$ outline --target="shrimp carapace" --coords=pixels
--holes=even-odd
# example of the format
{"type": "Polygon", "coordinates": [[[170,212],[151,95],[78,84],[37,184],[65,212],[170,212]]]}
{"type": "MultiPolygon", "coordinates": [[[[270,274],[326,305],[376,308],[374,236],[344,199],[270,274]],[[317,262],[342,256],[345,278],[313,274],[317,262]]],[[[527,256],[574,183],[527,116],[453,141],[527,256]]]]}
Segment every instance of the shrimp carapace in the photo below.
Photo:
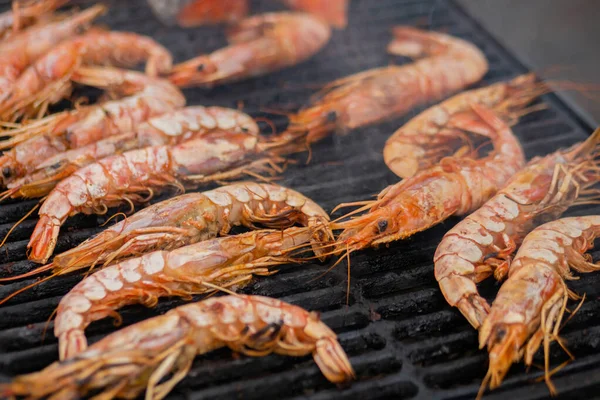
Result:
{"type": "Polygon", "coordinates": [[[228,29],[227,35],[230,45],[213,53],[196,57],[175,66],[169,78],[173,83],[181,87],[199,86],[208,87],[261,75],[300,63],[313,56],[329,41],[331,33],[328,24],[306,13],[292,12],[280,12],[257,15],[246,18],[228,29]]]}
{"type": "Polygon", "coordinates": [[[87,145],[62,152],[51,157],[39,164],[27,175],[7,185],[8,189],[6,195],[12,198],[25,198],[42,197],[50,192],[57,183],[79,169],[103,158],[130,150],[149,146],[164,145],[172,145],[216,131],[243,133],[258,135],[260,130],[257,124],[249,115],[237,110],[220,107],[191,106],[182,109],[178,109],[150,119],[140,125],[132,131],[109,137],[87,145]]]}
{"type": "Polygon", "coordinates": [[[556,339],[562,345],[558,336],[568,297],[574,297],[567,287],[565,280],[578,279],[571,274],[571,269],[583,273],[598,271],[600,266],[592,262],[586,253],[594,245],[594,239],[600,236],[600,216],[589,216],[565,218],[542,225],[530,232],[525,238],[510,266],[507,281],[503,283],[479,332],[480,347],[487,346],[489,353],[489,371],[483,384],[484,388],[488,382],[491,389],[498,387],[512,364],[523,358],[527,366],[532,364],[533,356],[543,343],[545,362],[545,380],[552,394],[557,393],[550,380],[549,365],[549,343],[556,339]]]}
{"type": "Polygon", "coordinates": [[[229,23],[234,23],[245,17],[248,13],[249,9],[248,0],[194,0],[183,6],[177,13],[176,18],[177,25],[184,27],[194,27],[206,24],[229,23]]]}
{"type": "Polygon", "coordinates": [[[186,376],[196,355],[226,347],[249,356],[265,356],[271,353],[294,356],[312,355],[319,368],[329,381],[336,383],[352,380],[355,375],[351,365],[334,332],[323,323],[316,312],[308,312],[301,308],[275,299],[258,296],[233,295],[212,298],[173,309],[163,315],[148,319],[125,328],[110,335],[93,344],[88,350],[71,359],[54,363],[40,372],[17,377],[10,384],[0,385],[0,395],[5,396],[25,396],[31,399],[47,398],[74,399],[84,397],[89,394],[102,395],[106,398],[122,397],[135,398],[146,389],[146,399],[162,399],[186,376]]]}
{"type": "Polygon", "coordinates": [[[523,152],[518,140],[510,128],[490,111],[480,106],[473,105],[470,114],[462,113],[454,125],[466,131],[475,132],[490,139],[493,149],[488,156],[479,158],[477,154],[446,157],[440,163],[383,190],[376,200],[369,202],[363,207],[348,214],[348,216],[367,210],[365,214],[332,224],[333,229],[344,229],[338,237],[337,252],[345,251],[349,252],[392,241],[406,238],[439,223],[453,215],[464,215],[478,208],[508,181],[525,163],[523,152]]]}
{"type": "Polygon", "coordinates": [[[344,133],[353,129],[403,115],[414,107],[446,96],[480,80],[488,69],[488,64],[482,52],[473,45],[461,39],[440,33],[423,31],[412,27],[397,27],[394,31],[395,37],[393,50],[420,59],[408,65],[382,67],[361,72],[332,82],[316,95],[309,105],[290,117],[290,124],[286,134],[297,138],[297,146],[303,148],[329,135],[333,132],[344,133]]]}
{"type": "MultiPolygon", "coordinates": [[[[298,257],[316,233],[307,227],[293,227],[282,230],[258,230],[241,234],[211,239],[169,251],[161,250],[113,264],[85,278],[63,297],[57,309],[54,332],[59,341],[59,351],[60,359],[70,358],[88,348],[84,330],[91,322],[115,314],[117,310],[126,305],[139,303],[154,307],[160,297],[177,296],[188,298],[192,295],[214,291],[215,286],[234,290],[248,283],[256,275],[268,276],[277,272],[276,267],[284,264],[302,262],[298,257]]],[[[326,228],[319,225],[317,229],[326,228]]]]}
{"type": "Polygon", "coordinates": [[[85,146],[111,136],[134,131],[147,119],[173,111],[185,105],[185,98],[179,89],[165,80],[148,76],[139,72],[101,67],[81,67],[74,73],[73,78],[90,85],[108,90],[112,93],[125,97],[78,109],[53,115],[26,125],[14,132],[15,136],[11,140],[1,143],[5,146],[11,142],[17,145],[0,156],[0,169],[2,181],[6,185],[35,171],[36,167],[44,161],[68,150],[85,146]]]}
{"type": "MultiPolygon", "coordinates": [[[[95,18],[104,13],[105,7],[97,5],[66,18],[41,24],[14,35],[7,40],[0,42],[0,52],[2,56],[0,63],[0,104],[20,90],[15,84],[25,69],[64,40],[72,37],[88,27],[95,18]]],[[[58,1],[45,1],[50,4],[58,1]]]]}
{"type": "Polygon", "coordinates": [[[598,192],[587,189],[600,179],[599,159],[600,151],[600,127],[584,142],[565,150],[561,150],[541,158],[535,158],[521,171],[514,176],[506,186],[480,208],[455,226],[445,235],[437,249],[434,258],[436,279],[446,300],[451,306],[458,307],[461,312],[477,330],[489,312],[489,306],[486,300],[479,295],[476,284],[493,274],[499,281],[506,275],[512,255],[527,233],[540,224],[557,218],[571,205],[590,200],[598,192]]]}
{"type": "Polygon", "coordinates": [[[332,26],[339,29],[345,28],[347,24],[347,16],[348,0],[329,0],[325,1],[319,0],[284,0],[285,4],[292,9],[309,13],[319,17],[323,19],[332,26]]]}
{"type": "Polygon", "coordinates": [[[14,84],[14,88],[7,97],[0,102],[0,116],[6,120],[13,120],[18,117],[44,114],[48,105],[55,103],[71,94],[72,84],[71,79],[74,72],[82,65],[110,65],[126,67],[134,66],[142,62],[146,62],[146,72],[151,76],[156,76],[160,73],[169,72],[172,66],[172,58],[168,50],[149,37],[127,32],[110,32],[96,30],[60,43],[38,59],[21,74],[14,84]]]}
{"type": "Polygon", "coordinates": [[[387,141],[383,150],[384,160],[389,169],[402,178],[409,178],[419,171],[435,165],[444,157],[450,155],[462,146],[469,145],[467,136],[463,134],[461,130],[453,126],[452,121],[457,119],[458,114],[469,111],[472,104],[482,105],[492,111],[507,124],[512,125],[516,123],[521,115],[529,111],[525,107],[538,96],[549,90],[543,83],[537,82],[534,74],[525,74],[504,82],[500,82],[486,87],[475,89],[461,93],[425,110],[409,121],[396,131],[387,141]]]}

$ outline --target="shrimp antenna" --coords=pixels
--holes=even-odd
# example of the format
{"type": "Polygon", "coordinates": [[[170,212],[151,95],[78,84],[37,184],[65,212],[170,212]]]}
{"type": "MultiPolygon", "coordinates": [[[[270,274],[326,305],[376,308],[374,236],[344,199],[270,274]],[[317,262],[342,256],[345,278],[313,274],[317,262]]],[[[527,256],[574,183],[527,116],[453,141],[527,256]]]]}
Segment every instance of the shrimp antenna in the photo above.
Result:
{"type": "Polygon", "coordinates": [[[0,305],[2,305],[19,294],[24,292],[36,286],[53,278],[59,274],[57,273],[56,273],[49,276],[39,280],[24,287],[17,290],[6,297],[0,300],[0,305]]]}
{"type": "Polygon", "coordinates": [[[236,296],[238,296],[238,294],[237,293],[226,288],[218,285],[206,282],[201,282],[202,285],[215,290],[216,291],[221,291],[228,294],[236,296]]]}
{"type": "Polygon", "coordinates": [[[253,119],[256,122],[263,122],[267,124],[270,127],[272,136],[277,134],[277,129],[273,121],[265,117],[257,117],[253,119]]]}
{"type": "Polygon", "coordinates": [[[488,366],[488,370],[481,384],[476,397],[476,400],[481,400],[483,396],[492,377],[492,372],[490,368],[488,366]]]}
{"type": "Polygon", "coordinates": [[[58,310],[58,306],[56,307],[55,307],[53,311],[50,315],[48,319],[47,319],[42,332],[41,339],[41,344],[43,344],[49,325],[56,314],[58,310]]]}
{"type": "Polygon", "coordinates": [[[0,203],[8,198],[9,198],[21,189],[21,186],[17,186],[19,187],[12,188],[0,193],[0,203]]]}
{"type": "Polygon", "coordinates": [[[123,212],[118,212],[114,214],[103,223],[99,226],[102,227],[106,226],[112,219],[113,219],[119,216],[123,216],[125,220],[126,218],[127,220],[127,214],[123,212]]]}
{"type": "MultiPolygon", "coordinates": [[[[338,205],[331,211],[330,215],[334,213],[338,210],[344,208],[346,208],[356,206],[361,206],[370,205],[375,201],[373,200],[367,200],[363,201],[358,201],[354,202],[342,203],[338,205]]],[[[345,217],[345,215],[341,217],[345,217]]]]}
{"type": "MultiPolygon", "coordinates": [[[[318,276],[308,281],[308,282],[312,282],[322,278],[330,272],[345,259],[347,255],[345,254],[344,254],[338,258],[334,264],[321,274],[318,276]]],[[[322,255],[332,255],[336,253],[332,252],[330,253],[326,253],[322,255]]]]}
{"type": "Polygon", "coordinates": [[[50,270],[54,267],[52,263],[49,263],[49,264],[38,267],[28,272],[18,275],[4,278],[0,278],[0,282],[5,282],[12,281],[28,277],[37,275],[43,272],[50,270]]]}
{"type": "Polygon", "coordinates": [[[45,200],[47,196],[43,197],[45,198],[40,199],[40,201],[29,211],[19,220],[13,225],[7,233],[4,238],[0,243],[0,248],[4,246],[10,235],[14,230],[15,229],[36,210],[40,207],[41,203],[45,200]]]}

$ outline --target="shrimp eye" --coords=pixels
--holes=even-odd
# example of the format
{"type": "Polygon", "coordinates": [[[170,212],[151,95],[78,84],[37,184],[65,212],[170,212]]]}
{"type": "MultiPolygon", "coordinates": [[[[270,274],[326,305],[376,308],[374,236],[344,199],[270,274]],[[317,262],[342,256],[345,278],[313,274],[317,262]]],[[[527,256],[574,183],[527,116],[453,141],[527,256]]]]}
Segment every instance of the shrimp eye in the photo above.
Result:
{"type": "Polygon", "coordinates": [[[334,111],[329,111],[326,116],[327,122],[331,122],[332,123],[336,121],[337,119],[337,113],[334,111]]]}
{"type": "Polygon", "coordinates": [[[506,336],[507,332],[505,327],[500,327],[500,328],[496,330],[496,342],[501,342],[505,336],[506,336]]]}
{"type": "Polygon", "coordinates": [[[377,225],[380,233],[384,232],[387,229],[388,225],[388,221],[386,220],[381,220],[379,221],[378,221],[377,225]]]}
{"type": "Polygon", "coordinates": [[[2,173],[5,178],[10,178],[12,174],[12,172],[10,168],[9,167],[5,167],[2,169],[2,173]]]}

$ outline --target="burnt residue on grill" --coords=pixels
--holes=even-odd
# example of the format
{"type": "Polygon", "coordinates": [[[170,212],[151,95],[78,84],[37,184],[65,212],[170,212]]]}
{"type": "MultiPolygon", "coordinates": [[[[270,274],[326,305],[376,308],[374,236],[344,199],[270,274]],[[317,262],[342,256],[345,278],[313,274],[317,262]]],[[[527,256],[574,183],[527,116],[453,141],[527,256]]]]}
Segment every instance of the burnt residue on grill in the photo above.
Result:
{"type": "MultiPolygon", "coordinates": [[[[337,332],[359,377],[353,384],[339,387],[329,384],[309,357],[299,359],[274,355],[261,358],[238,357],[225,349],[197,358],[188,377],[175,388],[169,398],[206,399],[309,398],[313,399],[398,398],[474,398],[487,366],[487,354],[477,348],[477,335],[458,312],[446,305],[433,276],[432,255],[443,234],[459,220],[455,218],[402,242],[353,254],[350,302],[346,305],[346,271],[343,265],[321,277],[328,265],[312,264],[285,267],[275,276],[255,279],[243,292],[277,297],[306,308],[321,311],[324,321],[337,332]]],[[[286,127],[285,117],[264,113],[264,109],[293,110],[306,102],[317,86],[361,70],[404,61],[387,56],[385,50],[393,24],[408,24],[447,32],[477,44],[490,60],[490,70],[479,86],[514,77],[526,70],[452,1],[420,0],[351,0],[348,29],[334,32],[331,42],[316,57],[295,67],[259,78],[209,90],[191,89],[184,91],[190,103],[234,107],[241,101],[248,113],[271,118],[279,131],[286,127]]],[[[330,210],[339,203],[366,199],[397,180],[383,163],[382,148],[387,138],[421,108],[407,116],[328,139],[314,145],[312,162],[305,166],[305,154],[288,168],[281,183],[302,192],[330,210]]],[[[16,374],[37,371],[57,359],[57,347],[48,318],[62,297],[80,278],[76,274],[44,283],[0,306],[0,373],[5,380],[16,374]],[[46,326],[49,332],[41,339],[46,326]]],[[[577,359],[554,377],[557,387],[563,398],[575,398],[600,387],[600,274],[589,274],[569,284],[575,291],[588,293],[588,300],[562,333],[577,359]]],[[[102,22],[116,30],[128,30],[150,35],[172,50],[178,62],[225,45],[225,37],[218,29],[206,27],[185,30],[160,26],[143,0],[109,1],[110,11],[102,22]]],[[[528,157],[545,154],[585,138],[592,131],[553,95],[543,97],[548,109],[526,116],[515,128],[528,157]]],[[[548,398],[546,385],[534,382],[541,372],[516,365],[501,388],[485,396],[490,399],[511,396],[530,399],[548,398]]],[[[10,242],[0,250],[0,277],[26,272],[33,264],[25,260],[27,240],[35,222],[34,215],[13,232],[10,242]]],[[[69,220],[56,251],[65,251],[98,230],[107,217],[79,216],[69,220]]],[[[135,305],[121,310],[126,325],[168,310],[183,301],[162,299],[154,310],[135,305]]],[[[37,201],[15,201],[0,205],[0,236],[37,201]]],[[[92,324],[87,331],[92,342],[117,329],[109,319],[92,324]]],[[[279,2],[268,0],[253,2],[253,11],[284,9],[279,2]]],[[[0,287],[0,297],[34,281],[29,279],[0,287]]],[[[483,294],[492,298],[499,286],[490,281],[482,286],[483,294]]],[[[555,366],[567,358],[557,345],[551,349],[555,366]]],[[[600,208],[590,206],[567,213],[580,215],[600,212],[600,208]]]]}

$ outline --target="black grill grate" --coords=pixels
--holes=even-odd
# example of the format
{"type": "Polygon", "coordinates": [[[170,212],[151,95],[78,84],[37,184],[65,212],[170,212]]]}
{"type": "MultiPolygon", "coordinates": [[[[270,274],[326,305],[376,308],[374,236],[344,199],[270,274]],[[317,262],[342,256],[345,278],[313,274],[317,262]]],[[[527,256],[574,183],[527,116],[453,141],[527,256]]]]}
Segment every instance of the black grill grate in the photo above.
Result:
{"type": "MultiPolygon", "coordinates": [[[[279,297],[306,308],[323,311],[323,320],[340,334],[340,339],[358,373],[358,381],[340,389],[326,382],[310,358],[298,359],[272,355],[264,358],[235,357],[228,349],[197,358],[188,377],[171,393],[171,398],[350,398],[474,398],[486,368],[486,352],[478,351],[476,335],[459,313],[445,304],[433,276],[432,254],[441,237],[458,219],[454,219],[410,239],[374,250],[357,253],[352,257],[352,286],[349,306],[345,306],[346,271],[341,267],[319,279],[324,267],[319,264],[285,268],[273,277],[257,279],[245,292],[279,297]]],[[[348,30],[335,32],[329,45],[313,59],[299,66],[264,77],[210,90],[186,90],[189,103],[235,107],[241,100],[249,113],[260,116],[263,108],[296,108],[307,101],[315,86],[369,68],[385,65],[394,60],[384,53],[392,25],[409,24],[444,31],[472,41],[486,53],[492,67],[480,86],[510,78],[526,70],[453,2],[414,0],[353,0],[351,5],[348,30]]],[[[313,161],[307,166],[301,162],[287,170],[282,183],[307,194],[329,211],[340,202],[366,199],[397,179],[383,164],[381,150],[388,136],[411,116],[404,117],[327,140],[314,146],[313,161]]],[[[44,283],[12,300],[0,309],[0,371],[4,378],[40,369],[57,359],[57,345],[50,332],[41,344],[45,322],[64,294],[81,278],[71,276],[44,283]]],[[[570,284],[574,290],[588,293],[588,301],[562,332],[577,360],[557,374],[555,382],[563,398],[577,397],[600,386],[600,274],[590,274],[570,284]]],[[[178,61],[225,45],[224,36],[215,28],[182,29],[160,27],[143,1],[126,2],[108,1],[111,8],[104,22],[113,28],[151,35],[172,50],[178,61]]],[[[592,128],[585,125],[553,95],[543,97],[549,109],[525,117],[515,129],[529,157],[544,154],[585,138],[592,128]]],[[[25,247],[35,221],[30,218],[12,234],[11,241],[0,251],[1,277],[27,271],[33,265],[25,260],[25,247]]],[[[525,373],[523,366],[515,366],[502,388],[485,398],[514,397],[532,399],[548,397],[545,384],[532,382],[540,373],[525,373]]],[[[93,216],[72,217],[63,231],[56,251],[65,251],[96,231],[104,219],[93,216]]],[[[0,236],[4,235],[15,221],[35,204],[35,200],[0,205],[0,236]]],[[[126,325],[170,309],[181,301],[163,299],[157,308],[128,307],[121,312],[126,325]]],[[[115,329],[106,319],[87,329],[92,341],[115,329]]],[[[0,287],[1,297],[33,281],[27,280],[0,287]]],[[[277,8],[279,3],[265,0],[254,5],[254,11],[277,8]]],[[[558,348],[552,348],[555,364],[566,358],[558,348]]],[[[484,293],[492,295],[497,288],[492,282],[482,286],[484,293]]],[[[279,130],[285,126],[284,118],[274,117],[279,130]]],[[[589,208],[574,211],[581,215],[599,211],[589,208]]]]}

